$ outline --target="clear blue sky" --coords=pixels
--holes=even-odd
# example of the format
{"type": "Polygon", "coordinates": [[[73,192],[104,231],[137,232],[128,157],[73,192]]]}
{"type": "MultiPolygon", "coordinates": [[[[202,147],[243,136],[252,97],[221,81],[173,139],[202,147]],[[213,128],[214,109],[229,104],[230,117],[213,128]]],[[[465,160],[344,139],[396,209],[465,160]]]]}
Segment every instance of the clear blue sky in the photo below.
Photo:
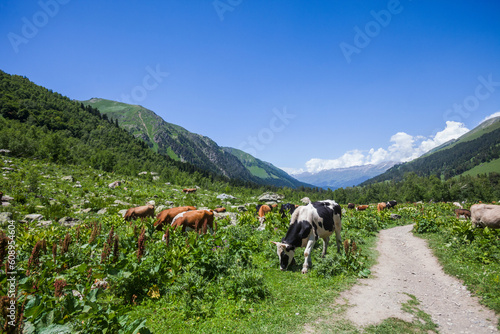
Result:
{"type": "Polygon", "coordinates": [[[496,0],[475,1],[451,1],[409,0],[393,1],[189,0],[146,1],[2,0],[0,4],[0,69],[8,73],[22,75],[39,84],[74,99],[84,100],[95,97],[132,102],[153,110],[167,121],[211,138],[220,145],[241,148],[279,167],[318,170],[324,165],[339,167],[388,159],[406,160],[438,142],[436,134],[447,138],[473,128],[487,116],[500,111],[500,2],[496,0]]]}

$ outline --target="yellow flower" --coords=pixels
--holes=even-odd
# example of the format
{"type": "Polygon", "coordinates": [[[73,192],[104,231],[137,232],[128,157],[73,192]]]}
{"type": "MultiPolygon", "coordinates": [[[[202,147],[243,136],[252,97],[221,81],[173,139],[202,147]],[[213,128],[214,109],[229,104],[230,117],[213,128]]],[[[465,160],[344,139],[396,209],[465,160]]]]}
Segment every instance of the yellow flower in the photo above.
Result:
{"type": "Polygon", "coordinates": [[[150,297],[154,299],[158,299],[160,296],[159,289],[156,285],[152,285],[154,286],[150,288],[147,294],[150,297]]]}

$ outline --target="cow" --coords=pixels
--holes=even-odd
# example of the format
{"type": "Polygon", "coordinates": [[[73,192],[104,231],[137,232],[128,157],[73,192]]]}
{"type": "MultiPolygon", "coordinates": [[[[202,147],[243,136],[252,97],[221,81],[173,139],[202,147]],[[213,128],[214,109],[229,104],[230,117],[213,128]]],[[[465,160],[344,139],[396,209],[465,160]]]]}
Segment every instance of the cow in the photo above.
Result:
{"type": "Polygon", "coordinates": [[[491,204],[473,204],[470,209],[471,213],[471,217],[472,227],[477,227],[500,228],[500,206],[491,204]]]}
{"type": "Polygon", "coordinates": [[[357,211],[361,211],[365,210],[370,206],[366,205],[359,205],[361,206],[357,206],[356,209],[357,211]]]}
{"type": "Polygon", "coordinates": [[[182,212],[193,210],[196,210],[196,207],[192,206],[184,206],[180,207],[176,207],[168,209],[162,211],[156,216],[156,220],[154,224],[156,230],[160,231],[162,230],[164,225],[168,226],[176,216],[182,212]]]}
{"type": "Polygon", "coordinates": [[[334,231],[336,236],[337,251],[341,252],[341,220],[342,210],[339,204],[332,200],[326,200],[311,203],[306,206],[300,206],[294,212],[287,232],[280,242],[273,242],[277,247],[277,252],[280,264],[280,270],[285,271],[292,261],[297,247],[305,247],[304,255],[305,259],[302,270],[303,275],[308,272],[308,268],[312,265],[311,256],[311,252],[318,238],[323,238],[323,246],[322,257],[325,256],[328,246],[330,236],[334,231]]]}
{"type": "Polygon", "coordinates": [[[270,212],[271,212],[273,207],[269,205],[263,204],[265,205],[260,205],[258,206],[258,210],[259,222],[262,224],[265,220],[265,215],[270,212]]]}
{"type": "Polygon", "coordinates": [[[471,217],[471,212],[470,210],[462,209],[455,209],[456,218],[458,219],[460,215],[463,215],[466,219],[470,219],[471,217]]]}
{"type": "Polygon", "coordinates": [[[149,205],[135,207],[131,208],[128,209],[124,216],[124,218],[126,221],[138,219],[139,218],[154,217],[154,205],[151,205],[147,204],[149,205]]]}
{"type": "Polygon", "coordinates": [[[355,208],[355,204],[353,203],[348,203],[348,204],[347,208],[350,209],[354,209],[355,208]]]}
{"type": "Polygon", "coordinates": [[[386,207],[389,209],[395,207],[397,204],[397,202],[393,200],[391,201],[386,202],[386,207]]]}
{"type": "Polygon", "coordinates": [[[463,209],[462,205],[458,202],[453,202],[453,205],[457,206],[458,208],[463,209]]]}
{"type": "Polygon", "coordinates": [[[286,204],[282,204],[280,208],[279,213],[280,213],[282,218],[285,218],[286,216],[286,212],[289,212],[291,216],[295,210],[297,206],[295,204],[287,203],[286,204]]]}
{"type": "Polygon", "coordinates": [[[226,212],[226,208],[222,207],[220,207],[215,209],[212,211],[219,213],[221,213],[226,212]]]}
{"type": "Polygon", "coordinates": [[[380,202],[382,203],[378,203],[377,208],[377,209],[379,212],[385,209],[387,205],[385,202],[380,202]]]}
{"type": "Polygon", "coordinates": [[[182,191],[187,194],[191,193],[195,193],[197,190],[197,188],[184,188],[182,191]]]}
{"type": "Polygon", "coordinates": [[[174,231],[177,227],[181,227],[183,232],[185,232],[187,228],[194,230],[201,234],[201,233],[206,234],[209,226],[214,233],[218,226],[214,222],[214,214],[212,210],[194,210],[192,211],[186,211],[179,214],[174,218],[171,224],[174,231]]]}

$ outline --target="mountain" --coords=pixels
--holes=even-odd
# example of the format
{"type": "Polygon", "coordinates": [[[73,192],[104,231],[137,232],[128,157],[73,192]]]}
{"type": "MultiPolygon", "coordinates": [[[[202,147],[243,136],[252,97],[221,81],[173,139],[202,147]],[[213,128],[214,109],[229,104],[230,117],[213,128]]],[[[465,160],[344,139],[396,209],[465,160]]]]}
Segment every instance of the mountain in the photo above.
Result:
{"type": "Polygon", "coordinates": [[[367,165],[325,170],[315,173],[306,172],[292,175],[300,181],[312,184],[324,188],[334,189],[355,186],[367,180],[384,172],[396,164],[395,162],[384,162],[376,165],[367,165]]]}
{"type": "Polygon", "coordinates": [[[294,188],[301,186],[310,186],[296,180],[272,165],[259,160],[239,150],[221,147],[208,137],[193,133],[180,126],[167,122],[151,110],[138,105],[134,105],[98,98],[93,98],[82,103],[97,109],[109,118],[117,120],[120,126],[136,137],[142,139],[150,148],[159,153],[166,155],[175,160],[188,162],[198,167],[229,178],[276,186],[286,186],[294,188]]]}
{"type": "Polygon", "coordinates": [[[250,171],[252,175],[261,179],[266,180],[266,183],[277,186],[295,188],[298,186],[313,187],[313,185],[307,182],[303,183],[292,177],[282,170],[267,162],[258,159],[249,154],[238,149],[227,147],[223,147],[224,151],[228,152],[238,158],[241,163],[250,171]]]}
{"type": "Polygon", "coordinates": [[[384,173],[366,181],[360,185],[364,185],[388,180],[401,181],[405,174],[413,172],[420,176],[428,176],[435,175],[442,179],[448,179],[452,177],[458,176],[472,170],[476,171],[481,170],[487,172],[491,170],[491,166],[497,166],[500,158],[500,117],[496,117],[485,121],[475,128],[457,139],[444,144],[422,156],[409,162],[396,165],[388,170],[384,173]],[[486,165],[485,169],[480,167],[486,165]]]}

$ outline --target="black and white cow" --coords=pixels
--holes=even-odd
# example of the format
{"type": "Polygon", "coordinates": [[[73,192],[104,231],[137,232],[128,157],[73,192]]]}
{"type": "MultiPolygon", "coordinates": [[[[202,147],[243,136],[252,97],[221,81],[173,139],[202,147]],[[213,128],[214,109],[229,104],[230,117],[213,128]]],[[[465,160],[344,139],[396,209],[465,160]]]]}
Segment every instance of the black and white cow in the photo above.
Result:
{"type": "Polygon", "coordinates": [[[284,218],[286,217],[286,213],[289,212],[291,216],[292,215],[296,208],[296,205],[291,203],[285,203],[287,204],[282,204],[280,209],[279,212],[280,213],[282,218],[284,218]]]}
{"type": "Polygon", "coordinates": [[[277,253],[279,257],[281,271],[285,271],[292,261],[297,247],[305,247],[304,255],[305,259],[303,266],[302,273],[307,273],[308,269],[312,264],[311,257],[311,252],[316,241],[320,238],[324,240],[323,247],[322,257],[325,256],[328,246],[330,236],[335,230],[337,249],[339,253],[341,249],[341,206],[332,200],[326,200],[311,203],[306,206],[299,206],[294,212],[287,232],[284,238],[279,242],[274,242],[277,246],[277,253]]]}
{"type": "Polygon", "coordinates": [[[386,207],[389,209],[395,207],[397,205],[397,201],[391,200],[393,201],[389,201],[386,203],[386,207]]]}

